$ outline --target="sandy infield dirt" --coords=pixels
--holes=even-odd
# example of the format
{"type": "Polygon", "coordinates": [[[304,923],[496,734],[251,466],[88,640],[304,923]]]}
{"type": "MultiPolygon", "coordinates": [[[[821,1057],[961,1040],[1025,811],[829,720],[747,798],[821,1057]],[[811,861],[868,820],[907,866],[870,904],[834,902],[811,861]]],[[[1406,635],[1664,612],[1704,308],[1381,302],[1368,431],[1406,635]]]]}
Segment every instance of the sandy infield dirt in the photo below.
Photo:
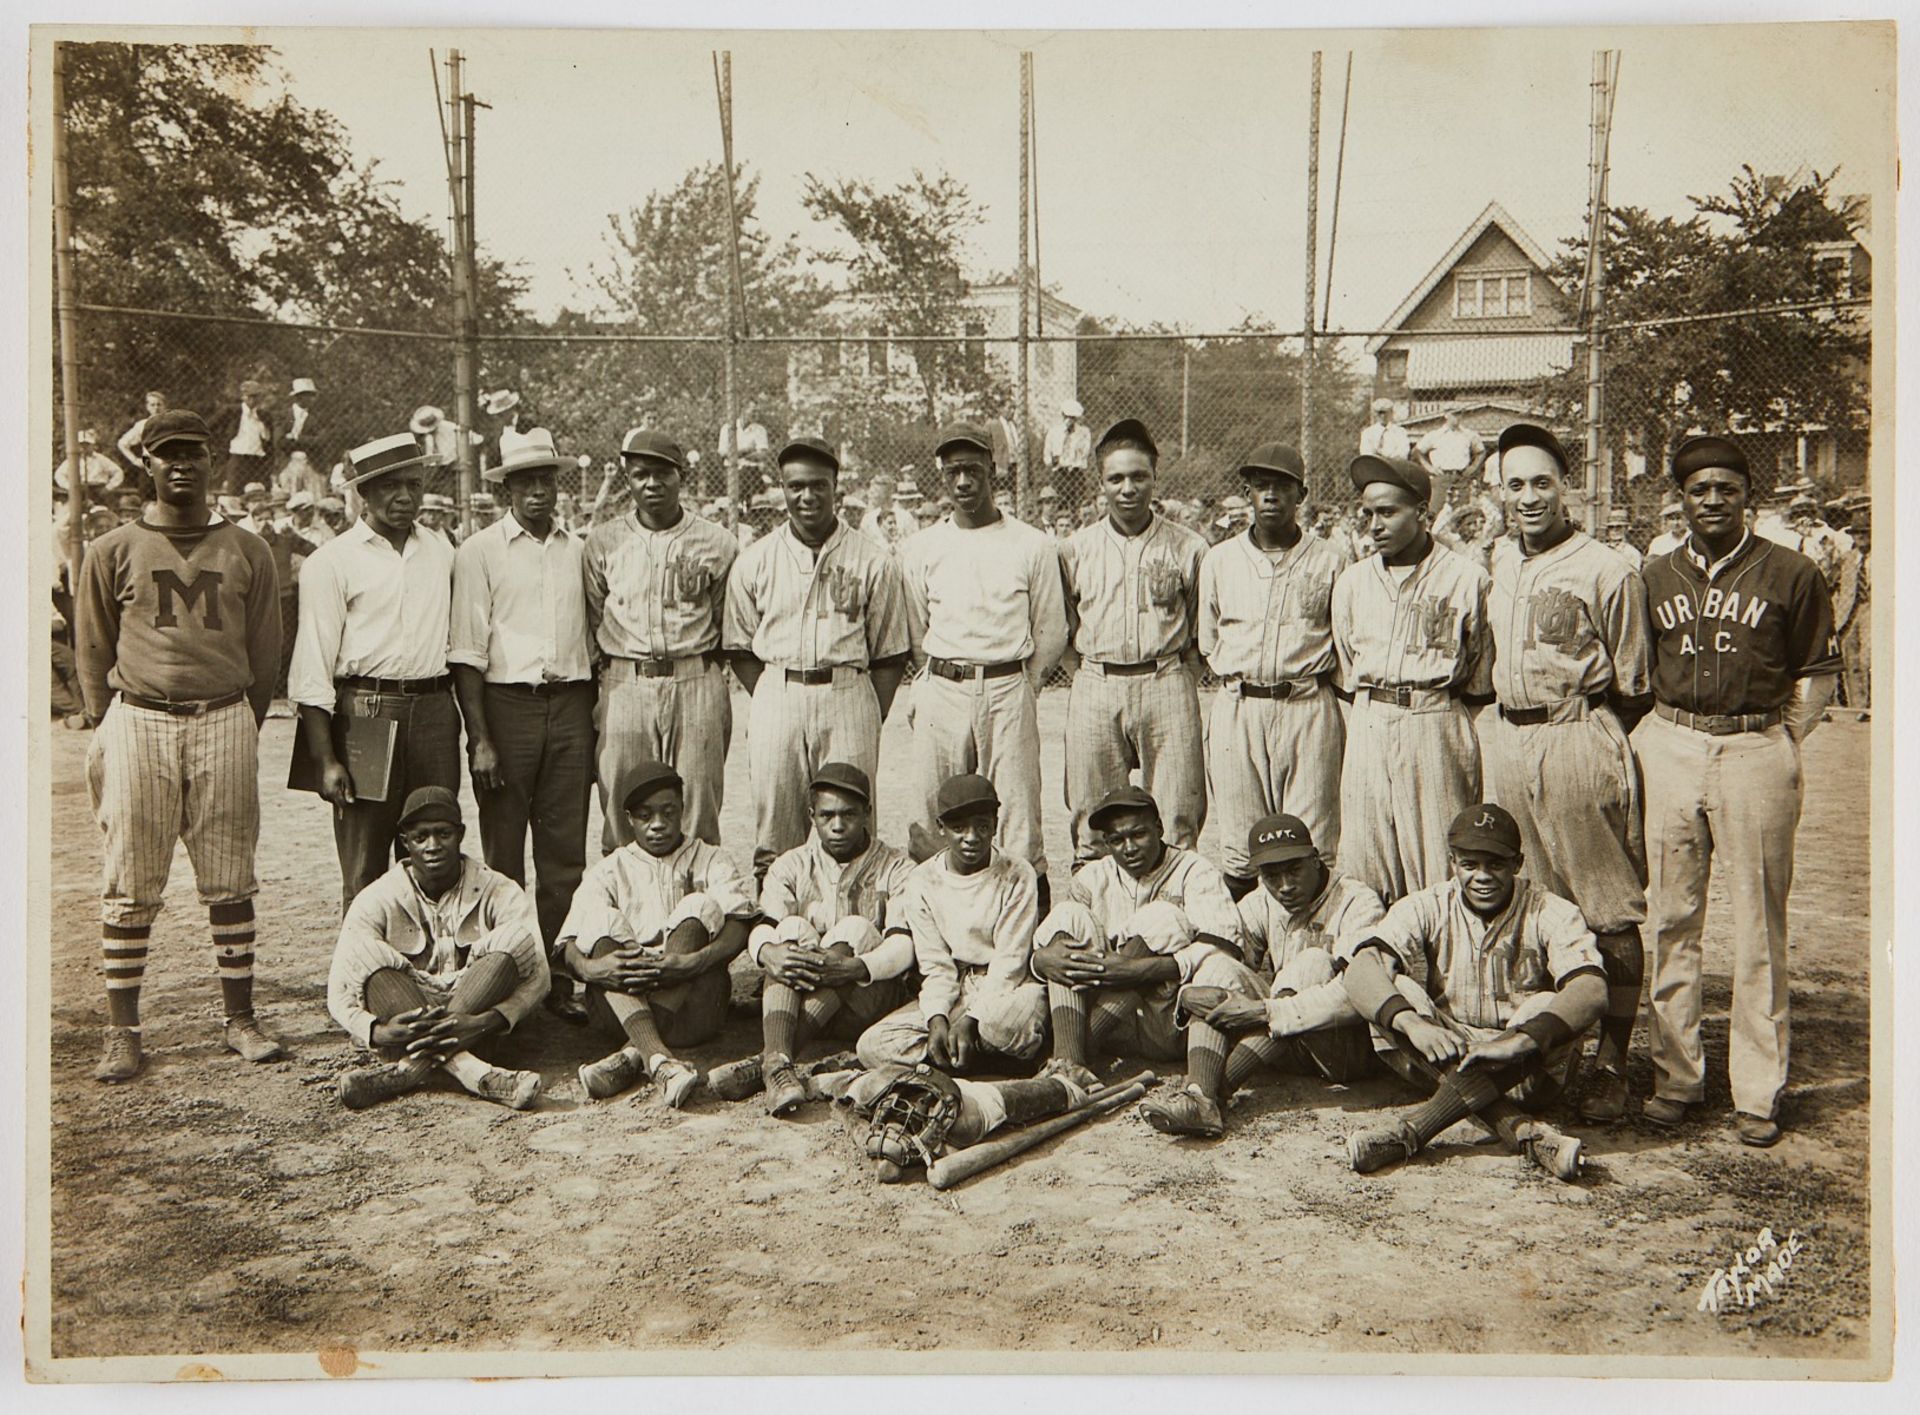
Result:
{"type": "MultiPolygon", "coordinates": [[[[1865,1357],[1869,1330],[1868,727],[1837,719],[1808,742],[1793,933],[1793,1080],[1782,1112],[1789,1134],[1773,1152],[1744,1151],[1732,1137],[1727,1086],[1728,912],[1716,881],[1707,934],[1707,1114],[1675,1138],[1640,1121],[1585,1128],[1563,1107],[1556,1121],[1587,1139],[1588,1177],[1565,1186],[1458,1125],[1416,1161],[1364,1178],[1345,1165],[1343,1134],[1416,1097],[1392,1079],[1346,1088],[1268,1077],[1240,1095],[1221,1142],[1168,1141],[1130,1111],[1110,1116],[947,1193],[874,1181],[854,1122],[823,1103],[786,1122],[703,1094],[686,1113],[670,1113],[649,1089],[609,1102],[585,1103],[573,1071],[610,1044],[539,1012],[493,1059],[542,1070],[549,1088],[537,1113],[513,1114],[455,1092],[449,1082],[360,1115],[336,1104],[335,1078],[358,1060],[323,1008],[339,884],[325,804],[282,790],[294,724],[270,719],[264,733],[258,1010],[292,1057],[253,1067],[221,1049],[211,950],[183,851],[155,931],[144,999],[148,1071],[125,1087],[92,1081],[104,1011],[97,966],[99,838],[83,789],[84,732],[52,732],[52,1344],[55,1357],[232,1352],[716,1349],[736,1345],[853,1349],[1202,1350],[1865,1357]],[[1765,1225],[1805,1245],[1783,1288],[1748,1311],[1697,1311],[1701,1286],[1765,1225]]],[[[1061,792],[1065,692],[1047,692],[1041,714],[1049,853],[1057,881],[1070,858],[1061,792]]],[[[744,863],[751,833],[742,698],[737,697],[724,831],[744,863]]],[[[722,1040],[691,1054],[705,1068],[759,1049],[745,957],[735,967],[740,1010],[722,1040]]],[[[882,773],[882,833],[905,839],[904,772],[882,773]]],[[[1643,1023],[1630,1068],[1636,1099],[1650,1089],[1643,1023]]],[[[883,761],[908,760],[902,712],[887,727],[883,761]]],[[[468,851],[479,853],[469,792],[468,851]]]]}

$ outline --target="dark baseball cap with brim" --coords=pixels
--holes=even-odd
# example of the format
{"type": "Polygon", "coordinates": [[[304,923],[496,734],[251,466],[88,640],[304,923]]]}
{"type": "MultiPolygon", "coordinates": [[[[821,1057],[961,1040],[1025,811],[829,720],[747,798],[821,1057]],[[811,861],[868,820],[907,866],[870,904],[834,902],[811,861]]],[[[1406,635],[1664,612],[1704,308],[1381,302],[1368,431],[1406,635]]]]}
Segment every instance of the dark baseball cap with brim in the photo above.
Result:
{"type": "Polygon", "coordinates": [[[1674,482],[1683,487],[1691,474],[1710,468],[1730,470],[1739,474],[1751,484],[1751,473],[1747,457],[1739,447],[1728,439],[1716,436],[1695,436],[1683,441],[1673,455],[1670,472],[1674,482]]]}
{"type": "Polygon", "coordinates": [[[1105,829],[1106,822],[1123,812],[1145,810],[1159,816],[1157,804],[1146,790],[1136,785],[1128,784],[1111,789],[1099,800],[1088,814],[1087,823],[1095,829],[1105,829]]]}
{"type": "Polygon", "coordinates": [[[1279,442],[1271,442],[1255,448],[1237,469],[1237,474],[1243,477],[1263,472],[1288,476],[1304,487],[1305,483],[1305,466],[1303,457],[1295,447],[1279,442]]]}
{"type": "Polygon", "coordinates": [[[416,789],[407,796],[397,824],[400,829],[419,822],[431,820],[446,822],[459,826],[463,824],[459,803],[453,792],[444,786],[424,786],[416,789]]]}
{"type": "Polygon", "coordinates": [[[1001,803],[993,785],[986,777],[976,774],[962,774],[947,779],[938,789],[935,800],[935,817],[943,824],[958,816],[985,808],[997,810],[1001,803]]]}
{"type": "Polygon", "coordinates": [[[1510,451],[1522,447],[1534,447],[1544,451],[1554,458],[1564,476],[1571,473],[1571,463],[1565,447],[1550,429],[1530,423],[1515,423],[1504,429],[1497,440],[1497,452],[1503,456],[1510,451]]]}
{"type": "Polygon", "coordinates": [[[397,433],[365,443],[346,453],[350,473],[344,484],[349,488],[356,487],[393,472],[416,466],[424,462],[426,455],[420,443],[412,433],[397,433]]]}
{"type": "Polygon", "coordinates": [[[823,463],[837,472],[841,470],[841,463],[837,454],[831,445],[823,439],[809,436],[794,437],[780,448],[775,464],[783,466],[790,460],[815,460],[823,463]]]}
{"type": "Polygon", "coordinates": [[[630,770],[625,779],[621,802],[624,810],[631,811],[651,793],[663,787],[670,787],[677,791],[684,792],[683,780],[674,767],[661,761],[647,760],[639,763],[630,770]]]}
{"type": "Polygon", "coordinates": [[[1309,830],[1299,818],[1288,814],[1276,813],[1262,818],[1249,831],[1247,848],[1250,867],[1257,869],[1266,865],[1283,863],[1318,854],[1309,830]]]}
{"type": "Polygon", "coordinates": [[[1350,477],[1357,491],[1363,491],[1369,484],[1382,483],[1396,486],[1408,492],[1421,505],[1428,505],[1432,495],[1431,480],[1425,472],[1408,460],[1372,454],[1363,454],[1353,459],[1350,465],[1350,477]]]}
{"type": "Polygon", "coordinates": [[[1491,803],[1469,806],[1455,818],[1448,830],[1447,841],[1449,848],[1457,851],[1498,854],[1514,859],[1522,853],[1520,832],[1514,817],[1502,807],[1491,803]]]}
{"type": "Polygon", "coordinates": [[[934,452],[936,459],[945,459],[951,449],[967,449],[976,450],[991,456],[992,446],[990,435],[978,425],[967,422],[955,422],[940,428],[934,452]]]}
{"type": "Polygon", "coordinates": [[[678,468],[684,468],[686,463],[684,450],[673,438],[652,429],[633,428],[624,435],[619,454],[624,458],[650,458],[665,462],[678,468]]]}
{"type": "Polygon", "coordinates": [[[203,418],[195,412],[184,409],[171,409],[148,418],[142,431],[141,444],[144,451],[155,450],[169,442],[184,441],[207,443],[211,441],[211,435],[203,418]]]}
{"type": "Polygon", "coordinates": [[[1152,458],[1158,459],[1158,447],[1144,422],[1136,418],[1124,418],[1115,422],[1103,432],[1095,445],[1096,452],[1114,442],[1124,440],[1138,441],[1144,444],[1152,458]]]}
{"type": "Polygon", "coordinates": [[[809,783],[809,790],[828,790],[857,797],[870,805],[872,799],[872,787],[868,774],[856,765],[844,762],[826,762],[817,769],[809,783]]]}

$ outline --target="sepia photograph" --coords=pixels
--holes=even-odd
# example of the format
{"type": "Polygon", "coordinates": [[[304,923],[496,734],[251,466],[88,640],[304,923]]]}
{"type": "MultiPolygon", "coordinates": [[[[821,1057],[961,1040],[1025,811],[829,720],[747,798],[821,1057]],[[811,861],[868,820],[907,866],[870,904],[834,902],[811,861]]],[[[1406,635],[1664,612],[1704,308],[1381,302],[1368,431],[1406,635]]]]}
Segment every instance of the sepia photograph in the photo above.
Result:
{"type": "Polygon", "coordinates": [[[1892,688],[1889,560],[1895,456],[1896,30],[1892,20],[1452,29],[1411,29],[449,29],[35,25],[28,41],[24,695],[26,1379],[49,1382],[761,1373],[1436,1373],[1885,1381],[1894,1369],[1892,688]]]}

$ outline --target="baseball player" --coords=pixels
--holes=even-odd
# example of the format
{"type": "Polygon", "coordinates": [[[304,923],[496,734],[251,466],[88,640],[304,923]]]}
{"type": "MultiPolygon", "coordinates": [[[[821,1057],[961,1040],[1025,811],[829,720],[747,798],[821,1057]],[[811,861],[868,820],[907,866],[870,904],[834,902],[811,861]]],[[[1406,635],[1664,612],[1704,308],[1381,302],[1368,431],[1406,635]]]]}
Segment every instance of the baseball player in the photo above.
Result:
{"type": "Polygon", "coordinates": [[[828,761],[809,782],[813,838],[778,857],[767,872],[760,899],[761,922],[749,933],[748,952],[766,976],[761,1000],[763,1052],[709,1073],[708,1087],[724,1099],[740,1100],[765,1086],[770,1114],[785,1115],[810,1094],[793,1063],[803,1042],[822,1034],[849,1041],[909,999],[915,947],[910,932],[886,930],[899,919],[903,893],[913,866],[906,853],[874,838],[872,831],[872,785],[866,771],[850,763],[828,761]]]}
{"type": "Polygon", "coordinates": [[[303,746],[317,767],[320,795],[332,804],[344,910],[361,891],[385,873],[405,796],[421,785],[460,786],[460,727],[447,667],[453,550],[445,541],[416,526],[422,453],[410,434],[397,434],[360,445],[347,455],[352,474],[347,485],[359,494],[364,514],[352,527],[321,546],[303,563],[298,632],[289,679],[289,698],[298,705],[303,746]],[[395,724],[392,765],[385,799],[360,797],[336,737],[336,717],[383,718],[395,724]]]}
{"type": "Polygon", "coordinates": [[[328,978],[328,1009],[355,1042],[388,1058],[384,1064],[342,1073],[336,1091],[343,1105],[355,1111],[417,1089],[439,1068],[476,1096],[516,1109],[531,1109],[541,1092],[538,1072],[493,1067],[471,1050],[518,1027],[548,994],[549,971],[532,904],[515,880],[461,853],[464,829],[456,796],[445,787],[423,787],[411,793],[402,807],[398,832],[406,856],[354,900],[342,923],[328,978]]]}
{"type": "Polygon", "coordinates": [[[1233,981],[1240,951],[1239,918],[1219,870],[1195,852],[1166,843],[1161,813],[1151,794],[1128,784],[1109,791],[1089,813],[1088,825],[1104,837],[1107,853],[1078,868],[1063,896],[1036,929],[1030,971],[1046,985],[1054,1045],[1044,1075],[1062,1075],[1085,1088],[1097,1084],[1087,1064],[1090,1048],[1110,1048],[1169,1060],[1184,1051],[1176,1018],[1176,994],[1184,983],[1224,986],[1233,981]]]}
{"type": "Polygon", "coordinates": [[[1205,822],[1206,806],[1196,674],[1195,614],[1200,564],[1209,547],[1203,537],[1154,512],[1153,499],[1158,450],[1146,426],[1136,419],[1118,421],[1102,435],[1094,452],[1100,483],[1108,498],[1108,517],[1075,533],[1060,548],[1061,574],[1072,647],[1079,658],[1069,695],[1066,734],[1066,789],[1076,861],[1084,863],[1098,852],[1087,826],[1087,814],[1110,786],[1138,767],[1146,791],[1167,810],[1166,835],[1177,848],[1192,849],[1205,822]]]}
{"type": "Polygon", "coordinates": [[[914,659],[925,667],[914,688],[914,778],[929,815],[940,785],[954,775],[978,772],[994,783],[1001,827],[999,846],[1033,867],[1044,903],[1047,891],[1041,812],[1036,695],[1067,645],[1058,553],[1045,533],[999,513],[993,504],[990,440],[983,430],[963,422],[942,430],[934,454],[953,498],[952,515],[910,536],[900,550],[914,659]]]}
{"type": "Polygon", "coordinates": [[[699,1072],[668,1049],[710,1041],[724,1023],[730,992],[728,965],[746,946],[749,925],[757,916],[749,883],[729,856],[684,830],[686,791],[675,768],[660,761],[643,761],[632,767],[620,793],[629,841],[589,869],[577,890],[558,943],[570,973],[586,987],[588,1010],[603,1027],[625,1035],[623,1047],[579,1069],[579,1080],[589,1098],[616,1096],[646,1075],[659,1087],[668,1106],[682,1109],[699,1084],[699,1072]]]}
{"type": "Polygon", "coordinates": [[[1691,533],[1686,545],[1649,561],[1644,574],[1652,614],[1654,708],[1633,739],[1646,785],[1646,825],[1653,921],[1652,1046],[1655,1091],[1643,1114],[1659,1125],[1677,1125],[1703,1096],[1705,1063],[1700,1037],[1703,928],[1709,876],[1717,853],[1734,915],[1729,1068],[1739,1139],[1762,1148],[1778,1141],[1777,1105],[1789,1071],[1788,911],[1801,792],[1800,744],[1821,720],[1840,668],[1827,589],[1812,560],[1746,530],[1743,512],[1752,485],[1745,453],[1725,438],[1696,436],[1676,449],[1672,465],[1691,533]]]}
{"type": "Polygon", "coordinates": [[[631,842],[625,813],[619,809],[621,784],[642,761],[667,760],[685,783],[685,827],[690,836],[717,845],[733,710],[720,648],[728,576],[739,549],[732,534],[681,506],[684,454],[678,442],[642,426],[627,432],[620,453],[632,495],[632,510],[593,525],[584,553],[589,627],[605,663],[600,683],[598,784],[603,815],[602,854],[631,842]]]}
{"type": "Polygon", "coordinates": [[[1577,907],[1518,874],[1524,863],[1519,828],[1508,811],[1482,802],[1463,810],[1447,831],[1450,878],[1400,899],[1358,943],[1343,976],[1351,1004],[1374,1025],[1381,1060],[1432,1098],[1389,1124],[1349,1136],[1349,1158],[1355,1172],[1366,1173],[1411,1156],[1454,1122],[1473,1115],[1508,1146],[1564,1181],[1579,1176],[1581,1143],[1527,1117],[1521,1107],[1539,1110],[1560,1094],[1578,1060],[1581,1037],[1605,1009],[1607,985],[1602,957],[1577,907]]]}
{"type": "Polygon", "coordinates": [[[156,497],[145,518],[102,534],[88,549],[76,598],[78,673],[88,726],[97,728],[87,754],[88,797],[105,839],[101,935],[108,1014],[98,1080],[129,1081],[142,1067],[139,997],[153,921],[161,907],[177,841],[185,842],[212,932],[228,1047],[252,1062],[277,1058],[283,1048],[259,1028],[253,1009],[255,854],[259,831],[258,730],[271,702],[280,651],[278,588],[271,554],[262,540],[209,513],[206,500],[212,468],[207,425],[196,412],[169,409],[147,419],[141,446],[156,497]]]}
{"type": "Polygon", "coordinates": [[[1355,945],[1385,914],[1379,897],[1369,886],[1335,873],[1303,821],[1278,812],[1257,822],[1248,833],[1247,856],[1261,886],[1238,901],[1244,964],[1232,964],[1224,981],[1199,980],[1180,989],[1179,1008],[1189,1018],[1186,1042],[1188,1084],[1142,1103],[1141,1110],[1154,1129],[1173,1136],[1219,1137],[1224,1131],[1223,1105],[1261,1066],[1346,1084],[1375,1070],[1373,1044],[1364,1018],[1353,1008],[1340,975],[1355,945]]]}
{"type": "Polygon", "coordinates": [[[889,933],[909,933],[922,982],[918,998],[875,1023],[860,1036],[856,1051],[866,1068],[927,1061],[944,1070],[966,1070],[986,1051],[1023,1061],[1037,1056],[1046,1041],[1047,990],[1028,974],[1038,907],[1034,871],[1025,861],[993,846],[999,827],[1000,802],[992,782],[978,774],[962,774],[943,781],[934,801],[936,820],[952,841],[945,850],[915,867],[908,878],[897,924],[889,920],[889,933]]]}
{"type": "Polygon", "coordinates": [[[1515,816],[1535,884],[1579,905],[1606,965],[1609,994],[1595,1070],[1581,1105],[1582,1117],[1596,1121],[1619,1119],[1626,1107],[1625,1064],[1645,970],[1640,927],[1646,919],[1646,864],[1640,783],[1628,736],[1651,705],[1650,653],[1645,586],[1626,560],[1569,523],[1565,508],[1568,455],[1553,432],[1531,424],[1514,424],[1498,438],[1504,494],[1520,535],[1496,547],[1489,601],[1497,708],[1477,722],[1486,767],[1487,795],[1515,816]]]}
{"type": "Polygon", "coordinates": [[[897,563],[881,545],[842,524],[835,502],[840,460],[826,441],[806,436],[787,443],[777,458],[788,515],[787,524],[756,541],[735,561],[728,582],[723,640],[736,674],[752,697],[747,748],[755,807],[755,873],[762,879],[775,857],[802,844],[807,834],[809,784],[825,761],[849,762],[869,776],[877,770],[881,726],[910,658],[905,602],[897,563]]]}
{"type": "Polygon", "coordinates": [[[1362,455],[1350,465],[1376,552],[1342,572],[1332,591],[1331,625],[1343,687],[1352,697],[1341,780],[1341,868],[1393,900],[1446,878],[1446,831],[1455,814],[1481,796],[1481,758],[1469,707],[1491,700],[1491,657],[1485,612],[1489,577],[1480,567],[1437,544],[1427,529],[1432,490],[1425,472],[1398,458],[1362,455]]]}
{"type": "Polygon", "coordinates": [[[1337,541],[1304,533],[1296,517],[1306,493],[1304,462],[1296,448],[1273,442],[1255,449],[1239,469],[1255,515],[1247,529],[1209,550],[1199,571],[1199,646],[1220,685],[1209,712],[1206,751],[1208,790],[1223,831],[1227,883],[1237,900],[1253,889],[1253,870],[1241,847],[1254,823],[1272,812],[1286,812],[1307,823],[1313,838],[1329,859],[1336,858],[1341,840],[1340,773],[1346,734],[1342,710],[1331,683],[1337,664],[1331,621],[1332,588],[1350,561],[1337,541]]]}

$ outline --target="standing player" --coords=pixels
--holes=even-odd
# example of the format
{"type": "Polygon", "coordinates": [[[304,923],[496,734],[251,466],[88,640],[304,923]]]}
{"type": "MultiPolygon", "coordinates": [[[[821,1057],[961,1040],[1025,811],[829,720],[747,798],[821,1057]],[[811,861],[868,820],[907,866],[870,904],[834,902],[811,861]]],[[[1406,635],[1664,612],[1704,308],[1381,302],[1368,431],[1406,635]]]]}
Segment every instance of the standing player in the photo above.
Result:
{"type": "Polygon", "coordinates": [[[1497,443],[1507,508],[1520,533],[1495,549],[1489,604],[1498,708],[1478,719],[1490,797],[1514,815],[1536,885],[1579,905],[1606,965],[1609,990],[1594,1078],[1581,1105],[1585,1119],[1618,1120],[1626,1106],[1625,1064],[1645,970],[1640,926],[1646,920],[1646,860],[1639,775],[1627,737],[1652,704],[1645,586],[1624,559],[1568,522],[1565,507],[1567,453],[1551,431],[1528,423],[1505,428],[1497,443]]]}
{"type": "Polygon", "coordinates": [[[1066,626],[1058,554],[1047,534],[1001,514],[992,501],[991,440],[983,430],[963,422],[942,430],[934,453],[954,502],[951,516],[914,534],[900,547],[914,657],[926,666],[914,689],[914,777],[923,811],[931,818],[935,794],[949,777],[977,772],[993,782],[1000,808],[1000,846],[1033,868],[1046,902],[1046,864],[1041,817],[1037,693],[1066,647],[1066,626]]]}
{"type": "Polygon", "coordinates": [[[1072,645],[1080,660],[1070,689],[1066,734],[1066,794],[1076,861],[1084,863],[1098,853],[1086,817],[1101,796],[1138,767],[1147,792],[1167,813],[1167,837],[1176,848],[1192,849],[1205,822],[1206,803],[1195,667],[1195,611],[1200,564],[1208,545],[1198,534],[1154,513],[1153,502],[1158,449],[1144,424],[1131,418],[1110,426],[1093,450],[1101,487],[1107,497],[1108,517],[1073,534],[1059,550],[1072,645]]]}
{"type": "Polygon", "coordinates": [[[731,699],[719,649],[729,573],[739,546],[728,531],[681,506],[685,457],[678,442],[642,426],[627,432],[620,450],[634,504],[627,513],[595,523],[588,537],[584,556],[590,633],[605,662],[600,687],[598,784],[603,815],[602,850],[606,854],[633,839],[619,801],[620,785],[641,761],[663,760],[673,765],[684,784],[686,833],[710,844],[718,844],[726,757],[731,731],[731,699]]]}
{"type": "Polygon", "coordinates": [[[1332,587],[1350,561],[1338,541],[1303,533],[1296,516],[1306,493],[1304,460],[1293,447],[1271,442],[1256,449],[1238,470],[1252,498],[1253,520],[1246,530],[1209,550],[1200,570],[1199,645],[1221,686],[1210,709],[1207,737],[1207,785],[1223,831],[1227,882],[1237,900],[1252,890],[1254,872],[1241,847],[1254,823],[1270,813],[1284,812],[1304,821],[1327,860],[1337,857],[1341,839],[1340,772],[1345,740],[1343,713],[1330,682],[1337,664],[1331,624],[1332,587]]]}
{"type": "Polygon", "coordinates": [[[1491,700],[1491,655],[1486,622],[1487,572],[1435,542],[1427,526],[1432,487],[1425,473],[1398,458],[1362,455],[1350,467],[1376,554],[1351,565],[1337,580],[1332,597],[1332,631],[1345,690],[1352,696],[1341,782],[1342,869],[1392,900],[1441,881],[1447,874],[1446,832],[1454,816],[1480,797],[1482,762],[1468,706],[1491,700]]]}
{"type": "Polygon", "coordinates": [[[334,832],[342,876],[343,912],[362,889],[385,874],[404,800],[416,787],[434,785],[458,790],[460,729],[447,666],[453,550],[445,541],[416,525],[423,454],[410,434],[394,434],[348,452],[349,487],[359,494],[362,519],[314,552],[303,568],[297,634],[288,694],[298,707],[305,748],[317,765],[320,795],[334,806],[334,832]],[[348,765],[338,756],[334,716],[384,718],[395,723],[392,768],[384,801],[358,797],[348,765]]]}
{"type": "Polygon", "coordinates": [[[109,1019],[96,1078],[110,1082],[130,1080],[142,1067],[139,998],[153,920],[160,910],[177,840],[185,842],[213,937],[228,1047],[254,1062],[278,1057],[282,1047],[259,1029],[253,1010],[255,855],[259,831],[258,730],[272,699],[282,637],[273,556],[262,541],[209,512],[205,499],[212,470],[208,429],[198,413],[174,409],[149,416],[141,435],[145,467],[156,487],[149,516],[101,535],[88,549],[77,600],[79,674],[87,721],[98,729],[88,750],[87,779],[93,810],[105,837],[101,936],[109,1019]]]}
{"type": "Polygon", "coordinates": [[[788,515],[787,524],[754,542],[737,560],[728,579],[724,641],[736,674],[752,697],[747,743],[756,823],[754,865],[760,879],[775,858],[806,841],[810,784],[824,762],[848,762],[869,776],[877,771],[881,726],[909,659],[907,618],[898,565],[882,546],[841,523],[835,503],[840,461],[827,442],[811,437],[790,441],[777,456],[788,515]]]}
{"type": "Polygon", "coordinates": [[[1700,1034],[1703,927],[1710,869],[1718,852],[1733,913],[1733,968],[1729,1066],[1739,1139],[1752,1146],[1769,1147],[1781,1137],[1776,1115],[1789,1060],[1788,900],[1801,795],[1800,744],[1823,717],[1839,668],[1827,588],[1812,560],[1748,531],[1743,518],[1752,483],[1745,454],[1726,438],[1695,436],[1680,445],[1671,464],[1691,533],[1684,546],[1648,562],[1645,574],[1654,634],[1653,712],[1634,740],[1646,784],[1646,828],[1654,927],[1651,953],[1654,1092],[1643,1113],[1656,1124],[1677,1125],[1703,1096],[1705,1063],[1700,1034]]]}

